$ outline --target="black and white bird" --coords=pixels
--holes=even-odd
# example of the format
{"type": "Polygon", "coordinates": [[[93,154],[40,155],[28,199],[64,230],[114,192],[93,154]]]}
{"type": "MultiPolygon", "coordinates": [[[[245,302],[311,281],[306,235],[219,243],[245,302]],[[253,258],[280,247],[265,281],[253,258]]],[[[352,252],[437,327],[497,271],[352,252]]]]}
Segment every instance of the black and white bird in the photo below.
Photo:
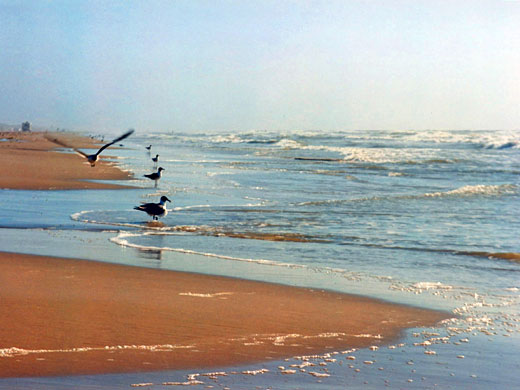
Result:
{"type": "Polygon", "coordinates": [[[159,159],[159,155],[157,154],[156,153],[156,157],[152,157],[152,161],[154,162],[154,166],[156,167],[159,159]]]}
{"type": "Polygon", "coordinates": [[[152,147],[152,145],[150,145],[148,146],[144,147],[150,152],[152,147]]]}
{"type": "Polygon", "coordinates": [[[150,179],[155,181],[155,187],[157,187],[157,183],[159,179],[160,179],[162,175],[162,171],[166,170],[160,166],[157,171],[158,172],[156,172],[149,174],[145,174],[144,177],[146,177],[150,179]]]}
{"type": "Polygon", "coordinates": [[[172,202],[165,196],[161,196],[159,203],[144,203],[139,206],[134,207],[134,209],[145,212],[149,215],[153,217],[153,220],[158,220],[159,217],[163,217],[167,215],[168,211],[165,206],[165,202],[172,202]]]}
{"type": "Polygon", "coordinates": [[[99,154],[104,150],[115,143],[120,141],[126,138],[131,135],[135,130],[131,129],[125,133],[121,136],[115,139],[109,143],[103,146],[94,154],[89,155],[77,149],[65,144],[59,140],[54,138],[55,139],[48,139],[61,146],[72,149],[78,154],[86,158],[89,163],[93,168],[98,160],[99,154]]]}

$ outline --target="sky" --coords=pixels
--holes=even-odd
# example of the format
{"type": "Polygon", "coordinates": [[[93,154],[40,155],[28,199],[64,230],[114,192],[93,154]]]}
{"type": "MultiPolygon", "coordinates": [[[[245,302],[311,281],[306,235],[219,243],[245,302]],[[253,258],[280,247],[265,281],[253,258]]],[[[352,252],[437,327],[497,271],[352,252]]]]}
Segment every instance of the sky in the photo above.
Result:
{"type": "Polygon", "coordinates": [[[41,126],[89,131],[121,131],[130,127],[146,131],[185,131],[313,130],[332,131],[364,129],[520,129],[520,0],[380,0],[275,1],[164,0],[92,1],[58,0],[0,0],[0,123],[16,124],[26,120],[41,126]]]}

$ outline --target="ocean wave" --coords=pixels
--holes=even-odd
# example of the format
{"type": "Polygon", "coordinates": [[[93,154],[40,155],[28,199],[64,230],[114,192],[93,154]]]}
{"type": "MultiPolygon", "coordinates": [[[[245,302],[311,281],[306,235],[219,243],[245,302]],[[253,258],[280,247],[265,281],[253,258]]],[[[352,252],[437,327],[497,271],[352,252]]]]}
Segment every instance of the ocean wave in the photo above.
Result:
{"type": "Polygon", "coordinates": [[[487,196],[487,197],[509,195],[518,193],[518,186],[513,184],[504,184],[500,185],[468,185],[453,190],[443,191],[413,195],[377,196],[346,199],[333,199],[309,201],[291,204],[294,206],[331,206],[352,203],[366,202],[387,201],[434,198],[453,197],[487,196]]]}
{"type": "Polygon", "coordinates": [[[341,158],[322,158],[316,157],[312,158],[302,157],[297,157],[296,160],[309,160],[350,163],[377,164],[404,164],[409,165],[432,164],[453,164],[462,161],[458,158],[454,158],[450,153],[442,149],[430,148],[413,148],[409,147],[403,148],[367,147],[312,145],[303,145],[293,144],[291,148],[295,149],[326,152],[342,156],[341,158]]]}
{"type": "Polygon", "coordinates": [[[442,192],[427,193],[422,196],[427,197],[454,197],[475,196],[479,195],[486,196],[499,196],[509,194],[513,194],[517,193],[518,187],[513,184],[503,184],[501,185],[467,185],[453,190],[442,192]]]}
{"type": "Polygon", "coordinates": [[[217,135],[209,138],[209,141],[215,143],[246,143],[249,141],[246,139],[242,138],[240,134],[228,134],[224,135],[217,135]]]}
{"type": "Polygon", "coordinates": [[[287,138],[282,138],[274,144],[276,146],[282,149],[306,149],[307,147],[301,143],[295,140],[287,138]]]}
{"type": "Polygon", "coordinates": [[[517,131],[497,130],[473,131],[452,131],[430,130],[428,131],[418,131],[403,135],[402,140],[410,142],[446,144],[462,144],[471,145],[477,148],[504,150],[505,149],[518,149],[520,146],[520,136],[517,131]]]}
{"type": "MultiPolygon", "coordinates": [[[[324,141],[354,142],[358,144],[365,142],[373,144],[379,142],[379,143],[399,145],[413,143],[418,144],[447,145],[451,144],[472,146],[476,148],[504,150],[520,148],[520,134],[515,131],[500,130],[462,131],[430,130],[359,131],[338,131],[332,132],[296,130],[281,132],[258,130],[243,132],[229,132],[225,133],[215,132],[188,133],[176,132],[168,132],[145,134],[140,138],[152,140],[177,139],[181,142],[192,143],[208,143],[220,144],[224,143],[233,144],[245,143],[250,144],[273,144],[279,147],[297,148],[318,143],[324,141]]],[[[314,146],[318,148],[328,148],[325,146],[314,146]]]]}
{"type": "Polygon", "coordinates": [[[232,133],[213,135],[207,137],[207,140],[212,143],[221,144],[238,144],[242,143],[247,144],[255,144],[264,145],[277,144],[284,141],[281,135],[276,133],[256,133],[252,132],[244,133],[239,132],[237,133],[232,133]]]}

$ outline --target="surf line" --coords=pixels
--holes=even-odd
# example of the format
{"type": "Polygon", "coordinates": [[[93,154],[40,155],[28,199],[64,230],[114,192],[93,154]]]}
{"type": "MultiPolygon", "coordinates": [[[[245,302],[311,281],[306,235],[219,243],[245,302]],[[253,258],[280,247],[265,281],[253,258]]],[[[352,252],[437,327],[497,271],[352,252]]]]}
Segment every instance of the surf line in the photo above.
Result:
{"type": "Polygon", "coordinates": [[[187,249],[166,247],[146,246],[131,243],[125,238],[136,237],[143,235],[149,235],[152,233],[147,233],[137,234],[120,232],[118,236],[109,239],[110,241],[121,246],[131,247],[139,250],[148,251],[170,251],[188,254],[198,255],[223,259],[226,260],[230,260],[254,263],[266,265],[287,267],[288,268],[308,268],[307,266],[288,263],[278,262],[270,260],[260,259],[248,259],[210,253],[200,252],[187,249]]]}
{"type": "Polygon", "coordinates": [[[169,235],[174,236],[178,234],[167,232],[156,233],[154,232],[135,233],[131,233],[120,231],[118,235],[109,239],[109,241],[121,246],[133,248],[142,251],[168,251],[192,255],[196,255],[215,258],[232,261],[237,261],[269,266],[276,266],[291,269],[299,269],[328,274],[335,274],[353,280],[361,280],[365,277],[379,279],[380,277],[360,272],[349,271],[340,268],[326,267],[314,267],[304,264],[286,263],[263,259],[249,259],[196,251],[187,249],[167,247],[147,246],[130,243],[127,238],[151,235],[169,235]]]}
{"type": "Polygon", "coordinates": [[[173,351],[177,349],[189,349],[195,346],[191,345],[156,344],[158,345],[122,345],[98,347],[77,347],[65,349],[39,349],[33,350],[14,347],[0,349],[0,358],[5,357],[10,357],[33,354],[60,353],[73,353],[97,351],[113,351],[136,350],[156,352],[164,352],[173,351]]]}

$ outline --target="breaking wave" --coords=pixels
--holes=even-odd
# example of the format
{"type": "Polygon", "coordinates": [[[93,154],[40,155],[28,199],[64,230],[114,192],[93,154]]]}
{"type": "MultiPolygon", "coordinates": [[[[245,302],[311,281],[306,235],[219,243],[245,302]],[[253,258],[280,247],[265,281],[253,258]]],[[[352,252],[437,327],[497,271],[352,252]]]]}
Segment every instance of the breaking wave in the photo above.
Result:
{"type": "Polygon", "coordinates": [[[458,188],[458,189],[442,192],[427,193],[423,195],[426,197],[465,196],[499,196],[509,194],[515,194],[517,191],[517,186],[512,184],[504,184],[502,185],[469,185],[458,188]]]}
{"type": "Polygon", "coordinates": [[[431,198],[454,197],[487,196],[499,196],[515,194],[518,192],[518,186],[511,184],[504,184],[502,185],[468,185],[453,190],[443,191],[413,195],[402,195],[383,197],[379,196],[345,199],[334,199],[311,201],[296,203],[295,206],[331,206],[352,203],[378,201],[393,200],[431,198]]]}

